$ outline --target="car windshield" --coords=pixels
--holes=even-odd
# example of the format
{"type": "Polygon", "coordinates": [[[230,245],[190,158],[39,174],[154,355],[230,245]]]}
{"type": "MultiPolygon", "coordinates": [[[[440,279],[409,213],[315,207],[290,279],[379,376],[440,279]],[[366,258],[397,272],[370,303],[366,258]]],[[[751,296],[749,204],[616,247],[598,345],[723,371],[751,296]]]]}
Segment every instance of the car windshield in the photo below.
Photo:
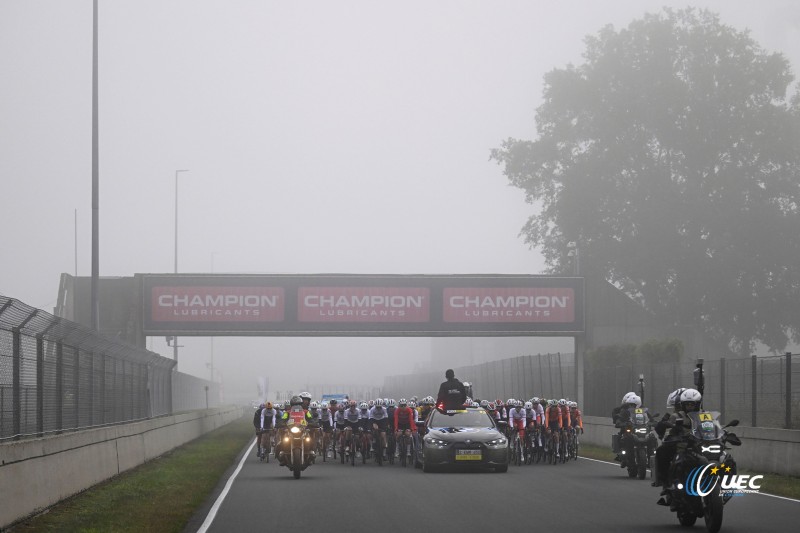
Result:
{"type": "Polygon", "coordinates": [[[474,410],[461,410],[444,413],[438,410],[433,412],[429,425],[432,427],[463,427],[482,428],[493,427],[493,423],[487,413],[483,410],[472,409],[474,410]]]}

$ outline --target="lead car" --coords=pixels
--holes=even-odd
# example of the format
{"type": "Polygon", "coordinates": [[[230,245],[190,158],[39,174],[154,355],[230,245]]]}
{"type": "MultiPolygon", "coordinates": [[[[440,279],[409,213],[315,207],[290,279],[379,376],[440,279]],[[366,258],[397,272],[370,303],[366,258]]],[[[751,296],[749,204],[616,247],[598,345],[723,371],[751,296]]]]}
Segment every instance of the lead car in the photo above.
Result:
{"type": "Polygon", "coordinates": [[[445,466],[462,466],[482,468],[492,468],[497,472],[508,472],[508,440],[499,430],[494,421],[483,408],[466,408],[453,411],[434,410],[425,423],[425,434],[422,439],[421,454],[422,469],[426,473],[445,466]]]}

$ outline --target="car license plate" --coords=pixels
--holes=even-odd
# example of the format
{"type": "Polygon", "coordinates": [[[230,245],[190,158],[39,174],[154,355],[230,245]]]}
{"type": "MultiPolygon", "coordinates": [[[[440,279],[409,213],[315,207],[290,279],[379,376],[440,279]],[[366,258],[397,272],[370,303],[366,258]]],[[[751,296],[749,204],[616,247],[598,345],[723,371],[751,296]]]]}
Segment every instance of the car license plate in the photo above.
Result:
{"type": "Polygon", "coordinates": [[[482,455],[481,450],[457,450],[455,458],[457,460],[475,460],[479,461],[482,460],[482,455]]]}

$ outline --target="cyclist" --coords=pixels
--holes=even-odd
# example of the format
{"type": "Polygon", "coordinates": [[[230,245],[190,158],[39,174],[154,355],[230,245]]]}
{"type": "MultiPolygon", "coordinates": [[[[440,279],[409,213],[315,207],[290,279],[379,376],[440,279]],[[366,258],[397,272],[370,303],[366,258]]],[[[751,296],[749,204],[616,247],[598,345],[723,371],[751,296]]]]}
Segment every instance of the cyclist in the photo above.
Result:
{"type": "MultiPolygon", "coordinates": [[[[511,431],[517,431],[519,434],[520,440],[523,444],[525,440],[526,416],[526,412],[521,401],[517,400],[514,400],[514,407],[508,412],[508,423],[511,431]]],[[[522,447],[524,450],[524,445],[522,447]]]]}
{"type": "Polygon", "coordinates": [[[560,409],[558,405],[558,401],[554,399],[550,399],[548,402],[548,406],[545,412],[545,422],[547,434],[553,438],[555,449],[550,452],[555,452],[559,449],[560,435],[562,428],[562,421],[560,409]]]}
{"type": "MultiPolygon", "coordinates": [[[[323,452],[327,457],[329,454],[329,447],[335,424],[335,414],[330,410],[330,406],[328,402],[322,402],[320,406],[319,420],[321,425],[323,436],[323,452]]],[[[335,448],[332,455],[335,459],[335,448]]]]}
{"type": "Polygon", "coordinates": [[[432,396],[429,396],[423,399],[422,404],[418,410],[418,420],[425,421],[431,412],[434,408],[435,402],[432,396]]]}
{"type": "Polygon", "coordinates": [[[265,407],[265,403],[261,403],[255,410],[253,419],[253,423],[255,431],[257,444],[258,444],[257,457],[261,456],[260,444],[261,432],[260,427],[261,413],[265,407]]]}
{"type": "Polygon", "coordinates": [[[372,429],[377,432],[379,432],[379,435],[384,453],[387,448],[386,432],[388,427],[388,414],[387,410],[384,406],[384,401],[382,398],[378,398],[375,402],[375,406],[369,410],[369,418],[372,424],[372,429]]]}
{"type": "MultiPolygon", "coordinates": [[[[400,442],[402,434],[402,438],[414,437],[417,431],[416,422],[416,412],[405,398],[399,399],[399,406],[394,412],[394,429],[397,441],[400,442]]],[[[406,456],[401,456],[401,464],[405,464],[406,456]]]]}
{"type": "Polygon", "coordinates": [[[264,409],[261,411],[260,422],[260,431],[259,454],[260,458],[265,459],[266,451],[271,442],[273,430],[275,426],[275,420],[276,412],[271,402],[267,402],[264,409]]]}
{"type": "Polygon", "coordinates": [[[582,415],[580,410],[579,410],[577,402],[571,401],[573,402],[569,402],[570,412],[570,419],[572,423],[572,428],[580,428],[580,433],[583,434],[584,430],[582,420],[582,415]]]}
{"type": "Polygon", "coordinates": [[[343,411],[342,416],[344,421],[344,425],[342,433],[343,445],[343,449],[345,453],[349,452],[350,448],[349,444],[353,431],[357,431],[360,426],[361,415],[359,410],[355,401],[351,400],[347,409],[343,411]]]}

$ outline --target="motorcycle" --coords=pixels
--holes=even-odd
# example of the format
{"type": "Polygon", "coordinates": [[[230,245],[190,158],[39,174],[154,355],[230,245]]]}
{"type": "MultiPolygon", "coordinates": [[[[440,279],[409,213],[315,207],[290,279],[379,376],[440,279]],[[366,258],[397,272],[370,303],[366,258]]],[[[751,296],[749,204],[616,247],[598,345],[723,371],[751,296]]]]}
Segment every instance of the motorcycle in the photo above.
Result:
{"type": "Polygon", "coordinates": [[[629,421],[621,424],[622,431],[612,437],[612,447],[624,467],[627,467],[628,476],[632,478],[636,477],[641,480],[645,478],[657,445],[657,441],[653,429],[650,416],[644,408],[636,408],[631,410],[629,421]]]}
{"type": "Polygon", "coordinates": [[[308,426],[293,423],[291,417],[287,422],[287,429],[284,435],[282,445],[282,453],[285,464],[293,473],[295,479],[299,479],[302,472],[315,461],[315,456],[313,440],[309,430],[308,426]]]}
{"type": "Polygon", "coordinates": [[[677,420],[673,427],[686,427],[683,431],[665,438],[665,443],[674,442],[677,446],[675,456],[670,466],[670,485],[666,489],[670,510],[676,512],[681,525],[688,527],[694,525],[698,517],[704,517],[708,532],[715,533],[721,529],[723,514],[723,506],[731,499],[731,494],[721,492],[721,482],[724,475],[736,475],[736,464],[727,445],[740,446],[742,441],[733,433],[725,430],[740,423],[735,419],[725,426],[721,426],[718,420],[719,412],[700,412],[688,413],[688,420],[677,420]],[[717,475],[718,470],[725,474],[717,475]]]}

